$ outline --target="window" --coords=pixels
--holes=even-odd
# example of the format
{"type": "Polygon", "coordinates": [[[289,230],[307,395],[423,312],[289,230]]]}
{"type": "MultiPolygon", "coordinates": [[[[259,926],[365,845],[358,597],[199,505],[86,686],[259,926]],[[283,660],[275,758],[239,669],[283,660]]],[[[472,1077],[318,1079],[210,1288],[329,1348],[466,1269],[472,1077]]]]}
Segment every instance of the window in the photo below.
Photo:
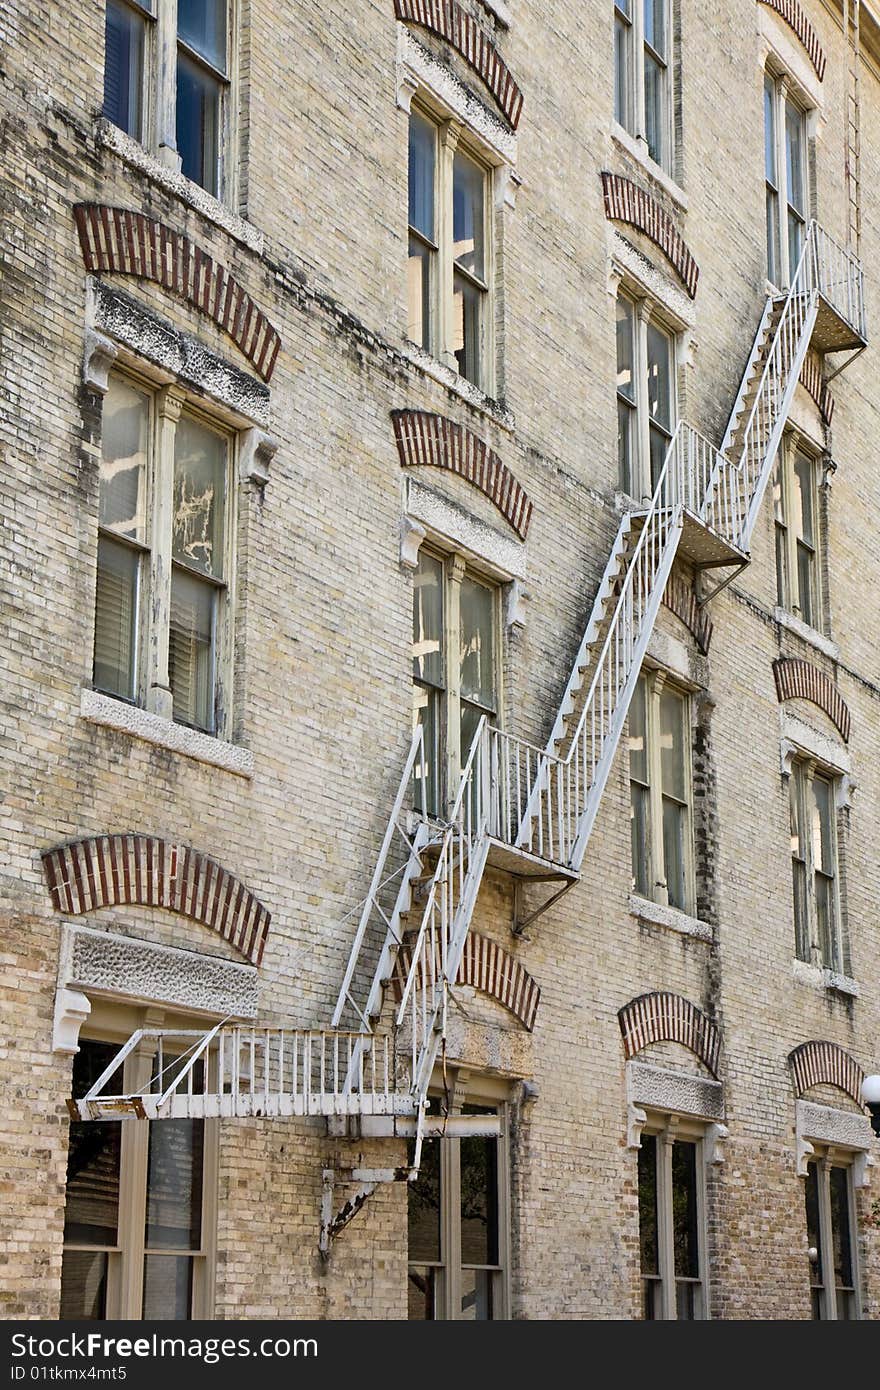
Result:
{"type": "Polygon", "coordinates": [[[796,954],[798,959],[844,974],[849,973],[849,963],[844,958],[839,908],[836,821],[836,780],[819,769],[812,759],[794,760],[791,765],[790,786],[790,821],[796,954]]]}
{"type": "Polygon", "coordinates": [[[827,1156],[808,1163],[805,1190],[806,1225],[809,1252],[812,1316],[818,1320],[857,1320],[860,1316],[857,1271],[857,1252],[855,1207],[851,1166],[835,1163],[827,1156]]]}
{"type": "Polygon", "coordinates": [[[788,286],[794,276],[803,250],[808,212],[807,147],[807,118],[805,112],[790,94],[786,79],[766,72],[764,82],[765,129],[765,170],[768,278],[776,286],[788,286]]]}
{"type": "Polygon", "coordinates": [[[773,489],[776,547],[777,603],[820,632],[824,627],[822,598],[818,472],[820,465],[818,459],[802,447],[794,435],[788,434],[783,441],[775,468],[773,489]]]}
{"type": "MultiPolygon", "coordinates": [[[[129,1121],[72,1122],[70,1128],[60,1314],[62,1319],[190,1319],[208,1317],[211,1309],[216,1141],[216,1127],[212,1121],[191,1120],[129,1121]]],[[[73,1095],[83,1096],[118,1051],[117,1043],[82,1041],[73,1066],[73,1095]]],[[[155,1056],[138,1052],[126,1061],[126,1086],[149,1085],[155,1066],[155,1056]]]]}
{"type": "Polygon", "coordinates": [[[224,131],[229,121],[230,50],[230,19],[227,0],[126,0],[107,0],[105,38],[104,116],[149,147],[176,152],[181,172],[213,195],[221,196],[224,131]],[[173,56],[167,81],[163,57],[166,52],[173,56]]]}
{"type": "MultiPolygon", "coordinates": [[[[408,1185],[409,1268],[408,1273],[408,1317],[412,1320],[490,1320],[508,1317],[505,1273],[509,1260],[507,1252],[507,1144],[503,1132],[500,1138],[476,1135],[425,1140],[418,1180],[408,1185]]],[[[457,1113],[475,1116],[501,1114],[503,1127],[504,1103],[488,1104],[465,1103],[457,1113]]],[[[439,1114],[438,1101],[433,1099],[429,1113],[439,1114]]]]}
{"type": "Polygon", "coordinates": [[[174,390],[152,391],[128,376],[113,374],[104,402],[100,488],[93,683],[96,689],[209,733],[222,732],[226,723],[230,635],[230,574],[232,566],[233,498],[230,484],[232,439],[193,411],[174,390]]]}
{"type": "Polygon", "coordinates": [[[690,736],[690,703],[688,697],[667,682],[663,672],[653,671],[640,675],[629,711],[629,753],[631,800],[631,837],[633,888],[638,894],[689,913],[695,909],[690,736]]]}
{"type": "Polygon", "coordinates": [[[639,498],[653,495],[675,427],[675,339],[646,301],[637,302],[621,291],[616,300],[619,486],[628,495],[639,498]]]}
{"type": "Polygon", "coordinates": [[[491,272],[489,170],[480,160],[478,152],[461,142],[459,125],[452,121],[439,123],[413,107],[409,128],[409,210],[408,337],[485,392],[492,390],[490,282],[491,272]]]}
{"type": "Polygon", "coordinates": [[[650,158],[668,172],[672,170],[671,73],[670,9],[668,0],[614,0],[614,109],[616,122],[643,143],[650,158]]]}
{"type": "Polygon", "coordinates": [[[638,1159],[639,1239],[644,1318],[649,1319],[701,1320],[708,1317],[705,1263],[705,1201],[702,1144],[698,1138],[679,1137],[677,1122],[656,1133],[642,1132],[638,1159]]]}
{"type": "Polygon", "coordinates": [[[416,779],[423,784],[415,799],[431,814],[441,815],[457,793],[461,770],[467,758],[480,719],[484,714],[492,724],[499,718],[499,668],[500,594],[497,586],[469,568],[459,554],[444,557],[421,546],[414,578],[413,599],[413,636],[414,726],[422,724],[425,743],[425,762],[416,779]]]}

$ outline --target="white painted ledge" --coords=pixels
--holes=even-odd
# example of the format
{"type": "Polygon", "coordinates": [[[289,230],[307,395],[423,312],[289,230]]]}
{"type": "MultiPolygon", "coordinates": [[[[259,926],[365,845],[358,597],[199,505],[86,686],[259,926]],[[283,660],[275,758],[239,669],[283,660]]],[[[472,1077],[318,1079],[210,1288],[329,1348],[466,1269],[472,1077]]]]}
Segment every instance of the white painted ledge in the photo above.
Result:
{"type": "Polygon", "coordinates": [[[631,895],[628,900],[628,908],[631,915],[644,922],[665,927],[686,936],[711,943],[714,936],[714,929],[710,924],[689,915],[673,907],[648,900],[636,895],[631,895]]]}
{"type": "Polygon", "coordinates": [[[840,650],[837,644],[783,608],[776,606],[773,610],[773,618],[782,627],[796,635],[805,642],[830,659],[838,661],[840,657],[840,650]]]}
{"type": "Polygon", "coordinates": [[[81,693],[80,716],[92,723],[110,728],[245,778],[252,778],[254,769],[254,757],[251,751],[166,719],[147,711],[96,691],[84,688],[81,693]]]}
{"type": "Polygon", "coordinates": [[[649,156],[646,149],[623,127],[613,120],[611,130],[612,140],[641,166],[647,176],[656,183],[660,185],[682,211],[686,211],[688,207],[688,196],[676,181],[658,164],[649,156]]]}
{"type": "Polygon", "coordinates": [[[409,340],[405,340],[402,349],[402,355],[413,365],[478,411],[482,412],[493,423],[512,434],[515,430],[515,420],[511,412],[505,409],[466,379],[409,340]]]}
{"type": "Polygon", "coordinates": [[[264,247],[263,233],[239,216],[200,186],[181,174],[169,169],[132,137],[104,117],[98,117],[94,126],[95,138],[98,145],[112,150],[128,164],[154,181],[258,255],[262,255],[264,247]]]}
{"type": "Polygon", "coordinates": [[[808,962],[795,959],[792,964],[792,975],[795,980],[812,988],[819,992],[830,990],[843,995],[855,998],[860,997],[860,986],[856,980],[823,966],[816,966],[808,962]]]}

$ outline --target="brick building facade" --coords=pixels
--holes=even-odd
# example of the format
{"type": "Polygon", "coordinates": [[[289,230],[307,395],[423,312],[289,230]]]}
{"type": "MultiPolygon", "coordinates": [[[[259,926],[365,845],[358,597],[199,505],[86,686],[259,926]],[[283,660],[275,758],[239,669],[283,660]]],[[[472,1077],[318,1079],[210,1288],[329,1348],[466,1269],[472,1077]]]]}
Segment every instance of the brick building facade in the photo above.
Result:
{"type": "Polygon", "coordinates": [[[871,310],[880,300],[880,12],[831,0],[656,0],[592,7],[479,0],[372,0],[355,6],[273,5],[257,0],[101,0],[84,8],[17,6],[3,13],[2,556],[0,880],[3,908],[2,1306],[7,1317],[534,1318],[873,1318],[880,1307],[880,1193],[860,1083],[880,1066],[880,631],[871,483],[877,432],[871,310]],[[366,928],[347,996],[338,999],[359,921],[366,928]],[[99,1076],[138,1029],[147,1030],[107,1084],[99,1076]]]}

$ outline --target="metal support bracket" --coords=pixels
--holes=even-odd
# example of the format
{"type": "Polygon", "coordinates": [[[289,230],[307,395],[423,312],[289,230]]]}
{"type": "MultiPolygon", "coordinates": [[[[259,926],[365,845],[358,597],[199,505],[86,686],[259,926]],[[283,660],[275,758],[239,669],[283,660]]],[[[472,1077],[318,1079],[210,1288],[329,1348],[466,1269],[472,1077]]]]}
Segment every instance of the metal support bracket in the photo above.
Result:
{"type": "Polygon", "coordinates": [[[865,351],[867,344],[864,344],[858,348],[839,366],[832,372],[825,377],[824,381],[826,385],[833,380],[855,361],[855,359],[865,351]]]}
{"type": "Polygon", "coordinates": [[[407,1165],[395,1168],[383,1169],[361,1169],[355,1168],[338,1173],[334,1168],[322,1169],[321,1221],[319,1240],[319,1252],[325,1262],[329,1259],[333,1240],[342,1231],[364,1206],[377,1187],[384,1182],[408,1182],[411,1170],[407,1165]],[[346,1182],[357,1184],[356,1190],[334,1216],[334,1188],[337,1177],[346,1182]]]}
{"type": "MultiPolygon", "coordinates": [[[[550,895],[540,906],[525,917],[521,917],[522,901],[522,895],[524,880],[517,877],[514,882],[514,909],[511,927],[512,934],[517,937],[523,937],[526,928],[556,903],[572,888],[578,880],[570,880],[564,883],[563,887],[550,895]]],[[[542,880],[529,879],[533,882],[542,880]]]]}
{"type": "Polygon", "coordinates": [[[747,561],[737,565],[733,572],[718,584],[705,595],[697,600],[697,607],[704,607],[706,604],[739,576],[750,562],[747,561]]]}

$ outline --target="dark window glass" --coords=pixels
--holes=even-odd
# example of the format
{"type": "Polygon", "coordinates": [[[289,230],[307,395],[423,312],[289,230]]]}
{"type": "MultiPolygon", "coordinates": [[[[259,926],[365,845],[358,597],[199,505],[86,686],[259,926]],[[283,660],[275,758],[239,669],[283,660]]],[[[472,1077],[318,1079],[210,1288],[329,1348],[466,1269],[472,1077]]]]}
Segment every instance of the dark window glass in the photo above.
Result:
{"type": "MultiPolygon", "coordinates": [[[[103,1121],[99,1122],[73,1122],[70,1127],[64,1236],[66,1243],[114,1247],[117,1241],[121,1136],[121,1121],[103,1121]]],[[[74,1059],[73,1070],[73,1092],[75,1099],[84,1096],[118,1052],[116,1045],[84,1041],[74,1059]]]]}
{"type": "Polygon", "coordinates": [[[145,19],[135,10],[118,0],[107,0],[105,22],[105,59],[103,115],[136,139],[142,139],[142,101],[145,34],[145,19]]]}
{"type": "Polygon", "coordinates": [[[498,1265],[497,1141],[492,1138],[472,1136],[460,1140],[461,1234],[461,1257],[463,1265],[498,1265]]]}
{"type": "Polygon", "coordinates": [[[221,83],[213,76],[179,49],[177,61],[177,91],[176,134],[178,150],[182,161],[182,173],[214,196],[218,190],[219,118],[221,83]]]}

